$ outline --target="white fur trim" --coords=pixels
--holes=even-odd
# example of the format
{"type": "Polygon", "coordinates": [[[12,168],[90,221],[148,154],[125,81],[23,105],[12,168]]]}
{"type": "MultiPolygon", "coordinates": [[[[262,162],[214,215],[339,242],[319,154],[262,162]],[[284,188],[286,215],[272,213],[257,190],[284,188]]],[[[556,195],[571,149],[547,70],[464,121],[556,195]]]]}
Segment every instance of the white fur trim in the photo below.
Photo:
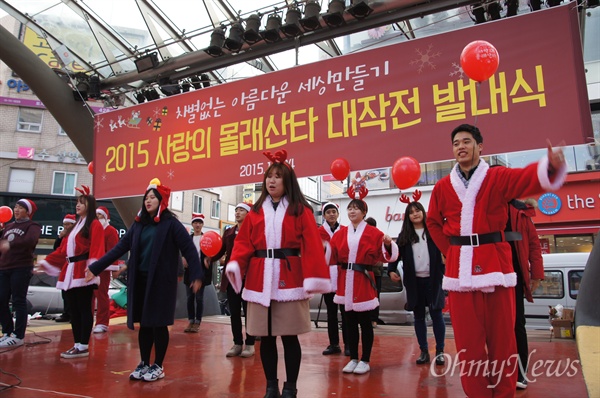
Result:
{"type": "Polygon", "coordinates": [[[75,239],[76,236],[81,230],[85,224],[86,217],[81,217],[73,228],[73,230],[69,234],[67,238],[67,246],[66,251],[68,257],[74,257],[75,255],[76,240],[75,239]]]}
{"type": "Polygon", "coordinates": [[[45,260],[43,260],[39,263],[42,268],[43,268],[45,273],[51,276],[58,276],[60,273],[61,268],[55,267],[53,266],[45,260]]]}
{"type": "Polygon", "coordinates": [[[120,269],[118,265],[112,265],[108,266],[105,270],[106,271],[118,271],[120,269]]]}
{"type": "Polygon", "coordinates": [[[331,250],[331,246],[329,242],[323,240],[325,252],[325,256],[326,264],[329,265],[330,265],[332,251],[331,250]]]}
{"type": "Polygon", "coordinates": [[[493,292],[495,286],[512,287],[516,286],[517,278],[516,273],[512,273],[504,274],[500,272],[495,272],[487,274],[472,276],[472,285],[467,287],[462,285],[460,279],[444,276],[442,286],[444,290],[461,292],[468,291],[474,291],[493,292]]]}
{"type": "Polygon", "coordinates": [[[107,220],[108,220],[108,216],[106,212],[103,210],[98,208],[97,210],[96,208],[96,213],[99,214],[103,215],[103,217],[107,220]]]}
{"type": "Polygon", "coordinates": [[[340,296],[336,294],[335,296],[334,294],[334,300],[333,298],[334,303],[341,305],[344,305],[345,303],[345,298],[344,296],[340,296]]]}
{"type": "Polygon", "coordinates": [[[303,283],[305,291],[310,294],[319,293],[329,293],[331,290],[331,284],[330,279],[320,278],[305,278],[303,283]]]}
{"type": "Polygon", "coordinates": [[[389,256],[388,254],[384,244],[382,242],[382,252],[384,257],[388,263],[391,262],[395,261],[398,257],[399,253],[399,249],[397,245],[393,240],[391,243],[391,253],[389,256]]]}
{"type": "Polygon", "coordinates": [[[345,283],[344,302],[341,304],[345,305],[345,311],[349,311],[353,310],[353,300],[354,292],[353,292],[355,272],[351,270],[346,270],[345,277],[345,283]]]}
{"type": "MultiPolygon", "coordinates": [[[[379,305],[379,301],[376,297],[371,300],[363,302],[353,304],[353,308],[350,310],[357,312],[364,312],[372,310],[378,307],[379,305]]],[[[345,311],[348,311],[347,307],[345,311]]]]}
{"type": "MultiPolygon", "coordinates": [[[[481,158],[479,165],[471,177],[467,188],[458,174],[460,172],[458,162],[454,167],[450,175],[451,183],[462,205],[461,210],[460,233],[463,237],[473,234],[474,211],[475,208],[477,195],[486,177],[489,165],[481,158]]],[[[461,246],[459,260],[459,282],[461,287],[469,289],[473,286],[472,264],[473,260],[473,252],[474,248],[471,246],[461,246]]]]}
{"type": "Polygon", "coordinates": [[[338,266],[336,265],[331,265],[330,267],[329,265],[330,281],[330,288],[329,292],[335,292],[337,291],[338,277],[338,266]]]}
{"type": "Polygon", "coordinates": [[[566,178],[567,174],[567,168],[566,164],[558,170],[556,172],[556,176],[553,182],[550,182],[548,175],[548,170],[549,160],[546,154],[538,163],[537,172],[538,179],[541,185],[545,190],[554,191],[559,189],[563,184],[566,178]]]}
{"type": "Polygon", "coordinates": [[[229,281],[236,293],[240,293],[242,286],[242,280],[240,267],[238,261],[232,261],[227,264],[226,269],[226,274],[229,281]]]}

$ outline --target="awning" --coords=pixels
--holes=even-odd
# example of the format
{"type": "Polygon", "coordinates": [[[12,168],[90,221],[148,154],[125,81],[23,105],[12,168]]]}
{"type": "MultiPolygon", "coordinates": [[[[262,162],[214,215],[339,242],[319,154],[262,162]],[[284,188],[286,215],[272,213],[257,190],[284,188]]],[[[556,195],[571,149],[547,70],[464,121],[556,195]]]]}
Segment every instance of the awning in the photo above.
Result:
{"type": "Polygon", "coordinates": [[[536,226],[536,228],[538,235],[574,235],[593,234],[597,234],[600,230],[600,225],[568,225],[544,225],[536,226]]]}

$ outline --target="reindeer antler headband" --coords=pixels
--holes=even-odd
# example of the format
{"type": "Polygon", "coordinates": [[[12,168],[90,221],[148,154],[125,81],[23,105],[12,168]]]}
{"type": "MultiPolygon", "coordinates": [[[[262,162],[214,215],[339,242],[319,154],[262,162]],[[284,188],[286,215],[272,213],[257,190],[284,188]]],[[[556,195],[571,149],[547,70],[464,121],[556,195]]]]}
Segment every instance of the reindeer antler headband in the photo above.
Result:
{"type": "Polygon", "coordinates": [[[82,194],[84,196],[89,196],[90,194],[90,189],[88,186],[84,185],[83,184],[81,189],[76,187],[75,186],[75,190],[76,190],[82,194]]]}
{"type": "Polygon", "coordinates": [[[287,156],[287,151],[284,149],[277,151],[273,154],[269,151],[266,151],[262,153],[273,163],[278,163],[283,164],[286,166],[291,170],[291,169],[290,165],[286,162],[287,156]]]}
{"type": "MultiPolygon", "coordinates": [[[[417,189],[416,189],[412,195],[414,203],[415,202],[417,202],[420,198],[422,196],[422,192],[417,189]]],[[[410,204],[411,202],[410,198],[407,195],[403,194],[402,194],[399,199],[399,201],[404,202],[402,203],[410,204]]]]}

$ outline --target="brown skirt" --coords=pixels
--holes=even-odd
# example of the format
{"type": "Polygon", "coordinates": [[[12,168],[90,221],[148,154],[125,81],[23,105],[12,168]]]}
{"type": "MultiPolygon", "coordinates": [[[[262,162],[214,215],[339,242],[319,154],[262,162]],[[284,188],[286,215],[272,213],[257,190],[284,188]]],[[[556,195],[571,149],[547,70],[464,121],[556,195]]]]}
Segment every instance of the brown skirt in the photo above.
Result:
{"type": "Polygon", "coordinates": [[[248,313],[246,323],[247,333],[254,336],[282,336],[303,334],[311,331],[309,304],[309,299],[305,300],[286,302],[270,301],[270,307],[265,307],[256,303],[248,302],[247,307],[248,313]],[[268,329],[269,311],[271,318],[271,329],[270,334],[268,329]]]}

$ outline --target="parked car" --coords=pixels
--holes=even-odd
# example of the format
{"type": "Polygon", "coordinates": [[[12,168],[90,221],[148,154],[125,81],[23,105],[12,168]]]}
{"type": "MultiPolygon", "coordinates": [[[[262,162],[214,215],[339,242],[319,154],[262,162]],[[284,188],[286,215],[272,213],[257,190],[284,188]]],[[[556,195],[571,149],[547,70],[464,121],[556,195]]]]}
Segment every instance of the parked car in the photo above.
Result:
{"type": "MultiPolygon", "coordinates": [[[[385,264],[382,279],[382,289],[380,297],[380,304],[379,319],[386,324],[403,324],[412,323],[414,319],[412,311],[406,311],[404,307],[406,303],[406,292],[400,284],[394,282],[389,278],[387,270],[387,264],[385,264]]],[[[310,306],[311,320],[315,323],[315,327],[319,327],[319,323],[324,322],[323,327],[326,327],[327,315],[326,306],[321,294],[315,294],[310,301],[310,306]]],[[[398,268],[402,274],[401,262],[398,268]]]]}
{"type": "Polygon", "coordinates": [[[549,316],[549,307],[553,307],[559,304],[568,309],[575,309],[579,286],[581,280],[589,257],[589,253],[552,253],[554,254],[543,254],[544,270],[545,278],[537,289],[532,294],[535,303],[525,302],[525,315],[528,328],[541,329],[545,329],[550,327],[549,316]]]}
{"type": "MultiPolygon", "coordinates": [[[[31,280],[27,295],[27,306],[29,315],[39,312],[43,315],[48,314],[59,314],[63,312],[63,301],[60,290],[56,288],[57,277],[50,276],[44,273],[39,274],[34,274],[31,280]]],[[[109,289],[109,297],[118,292],[125,286],[120,280],[112,279],[109,289]]]]}

